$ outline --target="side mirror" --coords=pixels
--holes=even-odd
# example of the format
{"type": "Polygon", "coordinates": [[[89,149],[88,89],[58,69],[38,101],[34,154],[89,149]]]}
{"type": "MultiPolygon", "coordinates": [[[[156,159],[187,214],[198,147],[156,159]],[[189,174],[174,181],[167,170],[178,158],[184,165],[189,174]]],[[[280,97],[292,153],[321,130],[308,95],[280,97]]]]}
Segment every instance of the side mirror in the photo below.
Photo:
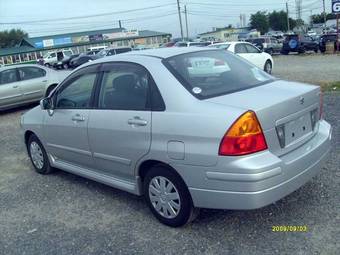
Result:
{"type": "Polygon", "coordinates": [[[40,100],[40,106],[42,110],[49,110],[53,109],[53,105],[52,100],[50,97],[47,97],[40,100]]]}

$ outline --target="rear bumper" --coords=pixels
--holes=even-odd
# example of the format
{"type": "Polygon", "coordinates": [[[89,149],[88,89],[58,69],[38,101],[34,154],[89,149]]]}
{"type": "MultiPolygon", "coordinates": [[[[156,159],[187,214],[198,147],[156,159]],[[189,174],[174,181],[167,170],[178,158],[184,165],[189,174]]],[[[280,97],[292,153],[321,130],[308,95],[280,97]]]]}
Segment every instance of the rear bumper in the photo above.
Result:
{"type": "Polygon", "coordinates": [[[190,180],[184,171],[180,171],[184,180],[187,182],[195,207],[222,209],[254,209],[262,207],[272,203],[282,198],[296,190],[306,183],[319,172],[329,153],[331,136],[332,131],[330,126],[326,121],[321,121],[319,127],[318,133],[309,141],[300,147],[289,153],[281,157],[277,157],[269,152],[260,153],[254,156],[241,158],[224,164],[218,164],[215,169],[208,168],[196,170],[196,176],[190,180]],[[222,169],[223,165],[227,168],[222,169]],[[205,175],[200,177],[201,173],[205,175]]]}

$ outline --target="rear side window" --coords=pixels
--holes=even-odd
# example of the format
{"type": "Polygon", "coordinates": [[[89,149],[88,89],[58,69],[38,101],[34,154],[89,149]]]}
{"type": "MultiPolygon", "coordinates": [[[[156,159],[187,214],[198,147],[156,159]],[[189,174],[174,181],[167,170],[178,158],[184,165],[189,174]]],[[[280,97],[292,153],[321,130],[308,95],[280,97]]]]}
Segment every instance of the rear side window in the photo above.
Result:
{"type": "Polygon", "coordinates": [[[0,72],[0,84],[5,84],[14,82],[18,81],[17,72],[15,68],[13,69],[7,70],[0,72]]]}
{"type": "Polygon", "coordinates": [[[120,64],[116,64],[108,65],[105,69],[102,80],[99,96],[99,109],[125,110],[150,110],[149,87],[149,74],[145,69],[137,65],[125,63],[120,64]]]}
{"type": "Polygon", "coordinates": [[[23,68],[19,68],[20,79],[23,80],[36,79],[34,78],[44,77],[46,75],[46,71],[40,68],[36,67],[21,67],[23,68]]]}
{"type": "Polygon", "coordinates": [[[164,60],[162,61],[169,70],[188,91],[198,99],[205,99],[246,89],[264,84],[272,81],[274,78],[256,67],[254,67],[245,62],[240,57],[222,50],[211,50],[207,51],[201,51],[178,55],[164,60]]]}

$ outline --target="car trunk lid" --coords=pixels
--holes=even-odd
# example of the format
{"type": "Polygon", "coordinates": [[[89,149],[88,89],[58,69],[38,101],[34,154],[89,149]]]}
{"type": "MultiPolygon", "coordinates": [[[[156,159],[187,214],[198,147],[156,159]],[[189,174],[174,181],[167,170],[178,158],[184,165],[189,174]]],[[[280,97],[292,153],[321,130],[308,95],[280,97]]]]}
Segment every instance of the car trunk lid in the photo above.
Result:
{"type": "Polygon", "coordinates": [[[267,84],[218,97],[207,99],[209,102],[241,108],[245,110],[252,110],[256,113],[266,137],[267,142],[270,150],[278,155],[286,153],[307,141],[314,134],[317,127],[316,123],[319,117],[320,87],[293,82],[277,80],[267,84]]]}

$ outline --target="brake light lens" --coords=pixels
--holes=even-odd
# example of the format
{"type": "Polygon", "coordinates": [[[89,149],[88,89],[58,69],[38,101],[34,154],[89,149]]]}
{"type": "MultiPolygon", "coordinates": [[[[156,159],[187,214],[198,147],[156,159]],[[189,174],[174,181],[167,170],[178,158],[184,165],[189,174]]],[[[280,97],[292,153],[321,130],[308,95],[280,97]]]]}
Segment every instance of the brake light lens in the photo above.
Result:
{"type": "Polygon", "coordinates": [[[323,117],[323,94],[324,93],[320,92],[320,102],[319,117],[320,121],[323,117]]]}
{"type": "Polygon", "coordinates": [[[266,142],[262,129],[256,115],[253,111],[248,111],[240,116],[233,124],[224,136],[220,144],[219,151],[219,155],[226,156],[237,156],[249,154],[265,150],[268,148],[266,142]]]}

